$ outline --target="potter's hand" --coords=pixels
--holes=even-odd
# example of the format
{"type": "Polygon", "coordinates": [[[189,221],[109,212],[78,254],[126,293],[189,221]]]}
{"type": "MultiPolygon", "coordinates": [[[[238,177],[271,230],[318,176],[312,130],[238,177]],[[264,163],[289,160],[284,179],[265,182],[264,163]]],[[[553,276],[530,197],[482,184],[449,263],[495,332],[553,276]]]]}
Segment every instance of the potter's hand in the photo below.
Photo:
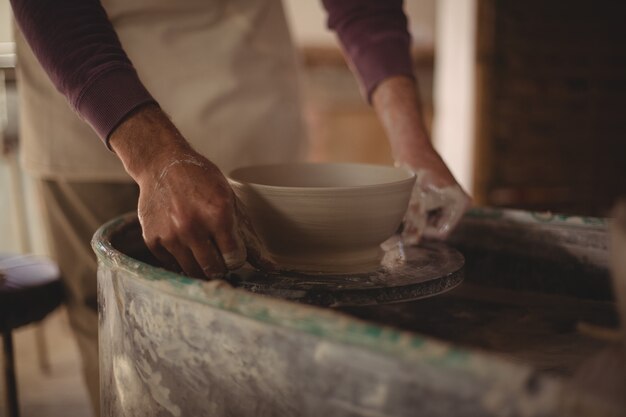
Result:
{"type": "Polygon", "coordinates": [[[226,272],[241,267],[248,258],[255,266],[268,267],[267,261],[261,256],[262,248],[249,222],[241,210],[232,191],[223,175],[215,165],[192,149],[164,113],[156,105],[143,108],[123,122],[111,135],[110,144],[140,188],[138,211],[145,242],[153,254],[169,269],[184,271],[187,275],[196,277],[219,278],[226,272]]]}
{"type": "Polygon", "coordinates": [[[405,219],[403,236],[408,243],[417,243],[422,235],[437,238],[446,238],[456,225],[470,204],[470,198],[458,184],[442,159],[433,147],[424,125],[415,82],[407,77],[400,76],[389,78],[380,83],[372,95],[372,102],[387,134],[396,165],[405,167],[415,173],[417,178],[405,219]]]}
{"type": "Polygon", "coordinates": [[[456,226],[470,204],[470,198],[457,183],[446,183],[441,177],[437,177],[433,170],[422,166],[416,169],[410,169],[416,174],[416,181],[405,217],[402,235],[405,241],[410,244],[417,244],[422,236],[440,239],[445,239],[456,226]]]}

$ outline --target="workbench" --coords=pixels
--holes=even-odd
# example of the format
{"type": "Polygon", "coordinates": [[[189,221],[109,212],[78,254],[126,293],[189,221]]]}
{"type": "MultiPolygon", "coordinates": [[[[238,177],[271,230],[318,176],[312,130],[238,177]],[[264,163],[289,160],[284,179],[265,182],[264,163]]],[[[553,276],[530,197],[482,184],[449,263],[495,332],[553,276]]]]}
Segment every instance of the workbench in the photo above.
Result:
{"type": "Polygon", "coordinates": [[[609,270],[608,221],[603,219],[485,208],[471,210],[448,242],[465,256],[464,283],[444,295],[410,302],[352,307],[323,308],[253,293],[223,281],[206,282],[186,277],[156,267],[142,241],[136,216],[132,214],[108,222],[97,232],[92,243],[99,260],[100,360],[103,416],[589,416],[622,415],[626,409],[624,393],[626,370],[609,270]]]}

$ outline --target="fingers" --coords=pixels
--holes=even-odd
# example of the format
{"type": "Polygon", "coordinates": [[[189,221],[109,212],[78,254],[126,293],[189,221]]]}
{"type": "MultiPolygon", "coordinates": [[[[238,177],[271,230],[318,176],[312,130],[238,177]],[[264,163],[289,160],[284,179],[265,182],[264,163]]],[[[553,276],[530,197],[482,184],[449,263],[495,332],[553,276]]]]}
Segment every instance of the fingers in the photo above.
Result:
{"type": "Polygon", "coordinates": [[[443,239],[447,238],[456,226],[469,206],[469,198],[459,186],[455,185],[437,190],[438,196],[438,204],[434,207],[429,207],[427,214],[426,225],[424,229],[424,236],[432,238],[443,239]]]}
{"type": "Polygon", "coordinates": [[[227,228],[222,227],[215,233],[214,237],[215,243],[221,255],[221,261],[227,269],[232,270],[238,269],[245,264],[247,255],[246,247],[240,234],[236,227],[232,226],[227,226],[227,228]]]}
{"type": "Polygon", "coordinates": [[[247,252],[248,253],[247,260],[251,265],[260,270],[267,272],[275,271],[277,267],[254,232],[249,231],[244,235],[246,236],[247,252]]]}
{"type": "Polygon", "coordinates": [[[236,198],[232,197],[227,200],[228,204],[223,205],[221,210],[206,213],[204,222],[208,225],[211,231],[210,234],[217,250],[213,252],[218,255],[220,265],[229,270],[234,270],[240,268],[245,264],[247,255],[245,243],[239,231],[239,224],[236,207],[236,198]]]}
{"type": "Polygon", "coordinates": [[[179,273],[183,272],[187,276],[198,278],[218,279],[224,276],[225,269],[224,264],[221,259],[212,243],[208,240],[203,244],[196,242],[189,247],[175,239],[170,240],[165,242],[159,239],[148,239],[144,236],[147,245],[151,252],[159,261],[163,267],[173,272],[179,273]]]}
{"type": "Polygon", "coordinates": [[[460,186],[456,185],[444,187],[437,187],[430,183],[427,176],[422,176],[416,184],[404,221],[404,226],[402,234],[404,241],[408,244],[417,244],[422,236],[437,239],[446,239],[456,226],[469,206],[470,199],[460,186]]]}
{"type": "Polygon", "coordinates": [[[239,225],[239,229],[247,250],[247,261],[255,268],[268,272],[276,270],[276,265],[265,248],[255,231],[250,219],[246,214],[240,202],[236,199],[235,204],[236,213],[239,225]]]}
{"type": "Polygon", "coordinates": [[[218,247],[214,242],[213,236],[217,234],[211,231],[212,228],[210,219],[203,220],[194,220],[193,215],[184,220],[180,218],[175,218],[175,228],[170,234],[170,239],[164,242],[163,246],[174,256],[181,267],[186,274],[197,278],[222,279],[227,271],[227,267],[223,259],[218,247]]]}
{"type": "Polygon", "coordinates": [[[222,279],[227,271],[239,268],[245,264],[247,256],[244,240],[233,225],[237,222],[232,212],[233,220],[219,222],[213,217],[201,221],[183,220],[178,217],[168,229],[162,227],[157,231],[158,235],[150,239],[144,235],[144,239],[150,250],[167,269],[177,272],[183,272],[187,275],[198,278],[222,279]],[[211,229],[218,229],[212,233],[211,229]]]}
{"type": "Polygon", "coordinates": [[[156,179],[146,175],[140,182],[140,196],[138,212],[146,243],[155,256],[169,269],[183,272],[190,276],[202,278],[221,278],[229,270],[237,269],[244,265],[248,257],[257,265],[270,265],[263,253],[263,247],[245,216],[240,216],[237,207],[237,200],[224,177],[216,167],[197,154],[194,159],[177,159],[165,166],[162,173],[156,179]]]}
{"type": "Polygon", "coordinates": [[[211,232],[208,224],[214,221],[190,221],[190,227],[184,227],[181,221],[177,221],[167,232],[162,229],[158,231],[160,235],[151,239],[144,236],[147,246],[164,267],[170,270],[178,272],[183,271],[186,275],[198,278],[222,279],[227,271],[239,268],[246,262],[246,249],[242,238],[234,227],[229,227],[229,231],[222,227],[216,232],[211,232]]]}
{"type": "Polygon", "coordinates": [[[188,244],[183,243],[177,240],[174,240],[167,243],[149,244],[149,249],[166,268],[175,272],[184,272],[186,275],[197,278],[219,279],[223,277],[226,271],[226,268],[216,248],[210,240],[206,240],[202,241],[196,240],[188,244]]]}
{"type": "Polygon", "coordinates": [[[410,204],[404,219],[403,225],[402,236],[405,243],[410,245],[414,245],[418,244],[423,232],[425,228],[425,222],[426,218],[422,212],[422,207],[418,200],[410,204]]]}
{"type": "Polygon", "coordinates": [[[207,277],[204,272],[203,269],[196,260],[193,252],[189,248],[182,245],[182,244],[178,244],[174,246],[167,247],[168,252],[169,252],[175,257],[183,272],[187,275],[191,277],[199,278],[203,278],[207,277]]]}
{"type": "Polygon", "coordinates": [[[205,240],[201,242],[197,242],[191,246],[191,252],[195,261],[200,267],[202,271],[202,275],[199,277],[205,277],[209,279],[222,279],[227,271],[227,268],[214,244],[209,240],[205,240]]]}
{"type": "Polygon", "coordinates": [[[144,240],[150,251],[154,255],[164,268],[174,272],[181,272],[181,268],[176,260],[158,241],[154,241],[147,239],[144,235],[144,240]]]}

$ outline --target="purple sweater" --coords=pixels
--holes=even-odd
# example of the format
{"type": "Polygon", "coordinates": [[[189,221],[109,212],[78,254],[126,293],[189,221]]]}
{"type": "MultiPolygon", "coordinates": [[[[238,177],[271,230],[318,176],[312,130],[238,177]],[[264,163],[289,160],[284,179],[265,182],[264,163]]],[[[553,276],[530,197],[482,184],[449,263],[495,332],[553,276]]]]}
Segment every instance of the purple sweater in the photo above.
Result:
{"type": "MultiPolygon", "coordinates": [[[[87,121],[105,142],[113,131],[132,111],[145,104],[155,101],[139,79],[135,69],[125,53],[105,11],[98,0],[11,0],[15,18],[26,39],[58,90],[65,95],[71,105],[80,116],[87,121]]],[[[328,27],[336,31],[352,67],[356,69],[363,88],[369,99],[376,86],[385,78],[396,75],[412,76],[410,53],[410,36],[407,30],[407,20],[402,8],[402,0],[322,0],[328,14],[328,27]]]]}

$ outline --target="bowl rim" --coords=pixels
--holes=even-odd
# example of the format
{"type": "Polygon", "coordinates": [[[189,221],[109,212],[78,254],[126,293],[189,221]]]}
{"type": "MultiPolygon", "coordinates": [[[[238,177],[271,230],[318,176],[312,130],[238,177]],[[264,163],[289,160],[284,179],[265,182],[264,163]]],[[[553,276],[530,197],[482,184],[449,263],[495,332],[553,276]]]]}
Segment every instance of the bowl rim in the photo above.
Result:
{"type": "Polygon", "coordinates": [[[314,192],[327,191],[358,190],[364,190],[385,187],[401,186],[410,183],[416,182],[416,174],[405,168],[388,165],[365,163],[343,162],[293,162],[291,163],[276,163],[258,164],[242,166],[232,169],[226,177],[229,182],[242,186],[246,185],[261,189],[272,190],[288,190],[314,192]],[[241,169],[270,167],[281,166],[300,166],[298,165],[311,166],[355,166],[381,168],[385,168],[403,171],[409,176],[405,179],[379,184],[327,187],[284,186],[263,184],[252,182],[246,182],[232,178],[231,175],[235,172],[241,169]]]}

